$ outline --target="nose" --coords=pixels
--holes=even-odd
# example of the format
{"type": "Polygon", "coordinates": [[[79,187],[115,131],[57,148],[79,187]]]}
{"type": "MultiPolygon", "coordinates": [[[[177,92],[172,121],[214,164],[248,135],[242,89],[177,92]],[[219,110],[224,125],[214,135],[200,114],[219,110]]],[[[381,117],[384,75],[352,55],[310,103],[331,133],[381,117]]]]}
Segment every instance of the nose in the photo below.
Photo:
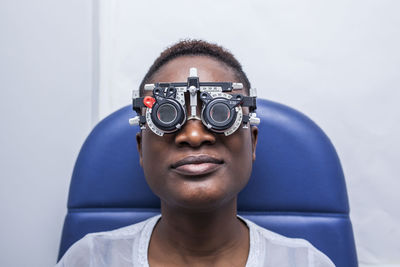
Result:
{"type": "Polygon", "coordinates": [[[175,140],[175,144],[180,147],[186,146],[195,147],[199,147],[203,145],[211,145],[216,142],[216,138],[215,134],[207,130],[201,121],[197,120],[190,120],[185,123],[183,127],[176,135],[175,140]]]}

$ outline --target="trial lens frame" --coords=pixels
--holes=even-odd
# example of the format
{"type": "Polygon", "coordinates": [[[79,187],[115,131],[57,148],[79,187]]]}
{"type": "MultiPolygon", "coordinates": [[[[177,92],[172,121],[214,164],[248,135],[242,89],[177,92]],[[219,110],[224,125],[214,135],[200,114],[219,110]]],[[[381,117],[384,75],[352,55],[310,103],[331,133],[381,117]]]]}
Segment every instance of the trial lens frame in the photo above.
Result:
{"type": "Polygon", "coordinates": [[[260,121],[255,112],[256,106],[256,93],[255,89],[250,89],[250,96],[245,96],[241,94],[227,94],[233,90],[239,90],[243,88],[242,83],[224,82],[199,82],[196,68],[190,68],[190,73],[187,82],[177,83],[164,83],[146,84],[143,88],[147,91],[153,91],[153,96],[139,97],[139,89],[133,90],[133,110],[137,112],[137,116],[129,120],[130,125],[139,125],[141,129],[145,129],[145,123],[157,135],[162,136],[166,133],[172,133],[181,129],[185,122],[192,119],[201,120],[206,127],[210,130],[219,133],[223,133],[227,136],[236,131],[243,122],[245,128],[249,127],[246,125],[258,125],[260,121]],[[203,103],[201,114],[201,119],[197,114],[197,100],[198,92],[203,103]],[[190,115],[186,117],[186,112],[185,93],[189,93],[190,105],[190,115]],[[244,115],[241,108],[244,107],[249,107],[250,115],[244,115]],[[142,108],[146,108],[145,115],[142,115],[142,108]]]}

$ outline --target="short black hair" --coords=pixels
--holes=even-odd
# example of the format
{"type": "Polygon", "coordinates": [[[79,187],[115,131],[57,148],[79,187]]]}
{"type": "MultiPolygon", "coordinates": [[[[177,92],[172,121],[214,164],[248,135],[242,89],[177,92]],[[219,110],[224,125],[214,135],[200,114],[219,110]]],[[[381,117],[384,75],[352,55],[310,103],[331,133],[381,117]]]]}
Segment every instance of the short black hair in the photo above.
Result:
{"type": "Polygon", "coordinates": [[[233,54],[223,47],[216,44],[210,43],[202,40],[190,39],[185,39],[174,44],[163,51],[160,55],[154,62],[147,72],[140,85],[140,95],[143,96],[144,94],[144,85],[150,81],[155,73],[164,65],[173,59],[178,57],[187,55],[200,56],[208,56],[213,58],[223,63],[232,69],[238,79],[243,85],[246,92],[249,93],[251,86],[250,82],[242,68],[241,64],[239,62],[233,55],[233,54]]]}

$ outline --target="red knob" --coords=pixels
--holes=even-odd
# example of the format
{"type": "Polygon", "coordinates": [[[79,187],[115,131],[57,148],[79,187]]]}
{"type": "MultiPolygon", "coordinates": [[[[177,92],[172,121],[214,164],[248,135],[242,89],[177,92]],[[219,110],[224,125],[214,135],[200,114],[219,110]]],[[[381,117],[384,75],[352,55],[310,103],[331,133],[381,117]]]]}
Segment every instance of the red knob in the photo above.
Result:
{"type": "Polygon", "coordinates": [[[148,107],[148,108],[152,108],[152,107],[156,101],[153,97],[149,96],[146,96],[143,100],[144,105],[148,107]]]}

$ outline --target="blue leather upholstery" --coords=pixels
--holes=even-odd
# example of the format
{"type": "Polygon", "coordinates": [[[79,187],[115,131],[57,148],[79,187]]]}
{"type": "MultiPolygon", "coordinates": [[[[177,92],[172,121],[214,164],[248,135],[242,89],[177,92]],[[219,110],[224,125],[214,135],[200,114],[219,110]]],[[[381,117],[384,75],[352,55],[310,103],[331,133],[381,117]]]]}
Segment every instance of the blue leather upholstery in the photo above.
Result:
{"type": "MultiPolygon", "coordinates": [[[[257,150],[252,176],[248,185],[239,195],[238,206],[239,214],[264,227],[290,237],[299,237],[307,239],[316,247],[328,255],[337,266],[357,266],[357,259],[351,223],[349,217],[349,207],[343,172],[335,150],[328,138],[315,123],[302,114],[286,106],[259,98],[257,113],[261,120],[257,150]]],[[[73,172],[68,201],[68,212],[65,221],[59,254],[59,259],[69,247],[87,233],[114,229],[143,220],[159,212],[159,200],[148,188],[138,161],[135,137],[138,128],[129,126],[128,119],[135,114],[128,105],[113,113],[98,124],[86,140],[80,152],[73,172]]]]}

